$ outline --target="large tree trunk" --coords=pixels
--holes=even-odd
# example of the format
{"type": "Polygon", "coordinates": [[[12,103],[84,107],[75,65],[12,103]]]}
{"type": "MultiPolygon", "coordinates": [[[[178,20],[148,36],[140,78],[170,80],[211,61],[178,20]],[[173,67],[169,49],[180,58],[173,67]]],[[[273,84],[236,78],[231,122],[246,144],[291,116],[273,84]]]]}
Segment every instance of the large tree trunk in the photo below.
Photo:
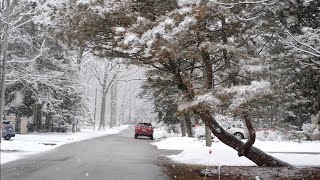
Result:
{"type": "Polygon", "coordinates": [[[205,136],[206,146],[211,147],[212,143],[212,138],[210,129],[206,124],[205,127],[205,134],[206,138],[205,136]]]}
{"type": "Polygon", "coordinates": [[[76,131],[76,122],[75,121],[77,120],[73,119],[72,122],[72,133],[75,133],[76,131]]]}
{"type": "MultiPolygon", "coordinates": [[[[211,90],[213,88],[214,82],[213,75],[213,71],[212,64],[210,60],[210,54],[204,51],[202,53],[202,58],[204,62],[205,67],[204,71],[206,76],[205,84],[205,88],[209,90],[211,90]]],[[[212,143],[212,138],[210,129],[206,124],[205,126],[205,134],[206,146],[211,147],[212,143]]]]}
{"type": "Polygon", "coordinates": [[[111,102],[110,111],[111,109],[110,116],[110,127],[113,127],[117,125],[117,84],[119,83],[115,82],[111,88],[111,99],[110,104],[111,102]]]}
{"type": "MultiPolygon", "coordinates": [[[[8,56],[8,50],[9,30],[9,24],[10,18],[9,20],[10,12],[10,0],[6,0],[5,6],[6,8],[4,13],[4,17],[3,19],[5,20],[3,34],[3,42],[4,43],[0,44],[0,59],[2,56],[2,67],[1,78],[0,97],[0,124],[2,127],[3,118],[4,114],[5,98],[5,84],[6,68],[6,64],[8,56]]],[[[2,128],[0,128],[0,142],[1,144],[2,136],[2,128]]],[[[0,25],[0,31],[2,27],[2,19],[0,25]]]]}
{"type": "MultiPolygon", "coordinates": [[[[80,73],[81,69],[81,65],[83,57],[84,50],[84,46],[80,46],[79,48],[79,52],[77,60],[78,69],[78,73],[80,73]]],[[[77,131],[78,127],[78,119],[76,119],[74,118],[72,122],[72,133],[75,133],[77,131]]]]}
{"type": "Polygon", "coordinates": [[[188,112],[185,112],[184,115],[184,119],[185,123],[188,136],[189,137],[193,137],[192,129],[190,116],[188,112]]]}
{"type": "Polygon", "coordinates": [[[106,107],[106,101],[107,93],[103,91],[102,94],[101,107],[100,114],[100,118],[99,131],[101,130],[105,130],[105,123],[106,107]]]}
{"type": "MultiPolygon", "coordinates": [[[[208,110],[194,110],[194,113],[200,116],[201,118],[205,123],[211,130],[214,135],[222,142],[227,145],[238,151],[242,151],[245,144],[243,142],[232,135],[226,132],[217,122],[212,116],[208,110]]],[[[271,156],[257,148],[253,146],[251,146],[244,154],[240,153],[239,154],[239,155],[243,155],[252,161],[259,166],[272,167],[292,167],[291,165],[274,157],[271,156]]]]}
{"type": "Polygon", "coordinates": [[[40,104],[35,104],[33,107],[33,116],[34,130],[38,132],[41,132],[42,131],[41,127],[42,129],[41,125],[42,127],[42,105],[40,104]]]}
{"type": "Polygon", "coordinates": [[[52,113],[48,112],[50,113],[46,113],[45,116],[45,120],[46,118],[45,123],[45,127],[47,132],[52,132],[53,128],[52,130],[52,122],[53,118],[52,117],[52,113]]]}
{"type": "MultiPolygon", "coordinates": [[[[226,30],[227,32],[227,28],[228,28],[226,24],[226,20],[223,14],[222,13],[220,19],[222,23],[222,36],[223,44],[226,45],[228,44],[227,35],[226,30]]],[[[225,48],[222,49],[223,55],[223,57],[225,61],[225,65],[228,70],[230,68],[230,64],[228,56],[227,49],[225,48]]]]}
{"type": "Polygon", "coordinates": [[[318,111],[318,116],[317,114],[318,118],[318,126],[320,132],[320,111],[318,111]]]}
{"type": "Polygon", "coordinates": [[[182,137],[186,136],[186,126],[184,118],[181,118],[180,120],[180,124],[182,137]]]}

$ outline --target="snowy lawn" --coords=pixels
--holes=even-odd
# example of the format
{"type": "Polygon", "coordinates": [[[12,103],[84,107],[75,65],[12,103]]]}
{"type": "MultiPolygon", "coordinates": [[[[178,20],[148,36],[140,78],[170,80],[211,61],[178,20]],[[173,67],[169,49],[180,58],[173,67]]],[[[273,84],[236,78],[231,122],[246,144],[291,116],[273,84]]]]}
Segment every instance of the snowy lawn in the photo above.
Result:
{"type": "MultiPolygon", "coordinates": [[[[214,166],[218,165],[225,166],[254,166],[256,165],[245,157],[238,157],[237,152],[231,148],[218,141],[213,142],[212,147],[206,147],[204,140],[199,140],[195,138],[181,137],[172,137],[152,144],[155,145],[160,149],[177,150],[182,150],[181,154],[168,156],[171,159],[177,162],[181,163],[203,165],[210,165],[214,166]],[[212,153],[209,154],[210,149],[212,153]]],[[[258,139],[254,145],[255,146],[269,153],[274,156],[291,164],[297,166],[320,166],[320,141],[310,142],[294,142],[260,141],[258,139]],[[304,153],[312,153],[310,154],[302,154],[304,153]]]]}
{"type": "Polygon", "coordinates": [[[97,137],[104,136],[110,134],[115,134],[124,129],[128,128],[127,124],[122,126],[108,129],[104,131],[81,130],[81,132],[73,133],[33,133],[22,135],[16,134],[15,137],[8,141],[3,140],[1,144],[1,164],[15,160],[34,154],[50,150],[62,145],[69,143],[97,137]]]}

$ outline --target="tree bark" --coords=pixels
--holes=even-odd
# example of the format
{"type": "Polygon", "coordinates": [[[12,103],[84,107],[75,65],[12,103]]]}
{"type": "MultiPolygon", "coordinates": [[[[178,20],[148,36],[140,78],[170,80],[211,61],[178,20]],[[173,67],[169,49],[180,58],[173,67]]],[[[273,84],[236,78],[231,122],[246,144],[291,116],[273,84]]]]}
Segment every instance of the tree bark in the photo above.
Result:
{"type": "Polygon", "coordinates": [[[111,99],[110,104],[111,102],[110,111],[111,109],[110,116],[110,127],[112,127],[116,126],[117,122],[117,87],[118,83],[116,82],[112,85],[111,90],[111,99]]]}
{"type": "Polygon", "coordinates": [[[41,108],[42,110],[42,105],[40,104],[35,104],[33,107],[33,118],[34,130],[38,132],[41,132],[42,131],[41,127],[42,123],[42,113],[41,108]]]}
{"type": "MultiPolygon", "coordinates": [[[[6,8],[4,13],[4,17],[5,21],[3,31],[3,44],[1,44],[0,58],[2,57],[2,67],[1,78],[0,97],[0,126],[2,126],[4,113],[5,99],[5,87],[6,67],[6,63],[8,56],[8,50],[9,30],[9,26],[10,4],[10,0],[6,0],[6,5],[5,3],[6,8]]],[[[0,128],[0,142],[1,144],[2,136],[2,128],[0,128]]],[[[2,28],[2,22],[1,20],[0,29],[2,28]]]]}
{"type": "Polygon", "coordinates": [[[186,135],[186,127],[185,120],[186,119],[182,118],[180,120],[181,131],[182,137],[185,137],[186,135]]]}
{"type": "Polygon", "coordinates": [[[105,130],[105,123],[106,107],[106,100],[107,94],[106,92],[102,92],[101,108],[100,113],[100,118],[99,131],[101,130],[105,130]]]}
{"type": "MultiPolygon", "coordinates": [[[[78,70],[79,74],[81,70],[81,64],[83,59],[84,47],[85,46],[80,46],[79,48],[79,52],[77,60],[78,70]]],[[[77,131],[78,127],[78,119],[73,118],[72,127],[72,133],[75,133],[77,131]]]]}
{"type": "Polygon", "coordinates": [[[317,114],[318,118],[318,128],[320,132],[320,111],[318,111],[318,116],[317,114]]]}
{"type": "Polygon", "coordinates": [[[49,113],[46,113],[45,116],[46,120],[45,121],[45,127],[47,132],[52,132],[52,115],[49,111],[49,113]]]}
{"type": "Polygon", "coordinates": [[[248,152],[254,143],[255,143],[256,135],[255,131],[251,122],[251,118],[247,109],[247,108],[242,110],[243,114],[242,116],[245,122],[247,128],[249,132],[249,138],[245,144],[238,150],[238,155],[241,156],[245,156],[248,152]]]}
{"type": "Polygon", "coordinates": [[[206,140],[205,138],[206,142],[206,146],[211,147],[212,143],[212,138],[210,129],[206,124],[205,127],[205,132],[206,140]]]}
{"type": "MultiPolygon", "coordinates": [[[[227,35],[226,28],[227,30],[226,24],[226,20],[224,16],[225,15],[221,15],[220,20],[221,18],[222,26],[222,36],[223,44],[226,45],[228,44],[227,35]]],[[[230,64],[228,56],[227,49],[225,48],[222,49],[224,59],[225,61],[226,68],[228,69],[230,68],[230,64]]]]}
{"type": "Polygon", "coordinates": [[[185,112],[184,115],[184,120],[186,125],[186,129],[187,131],[188,137],[193,137],[192,129],[190,116],[188,112],[185,112]]]}
{"type": "MultiPolygon", "coordinates": [[[[212,116],[208,110],[194,110],[194,113],[200,116],[201,118],[205,123],[211,130],[212,132],[220,141],[234,149],[238,151],[241,150],[244,145],[244,143],[240,140],[225,131],[212,116]]],[[[289,164],[276,158],[271,156],[257,148],[253,146],[248,149],[248,151],[244,156],[251,160],[252,161],[259,166],[266,167],[294,167],[289,164]]]]}
{"type": "MultiPolygon", "coordinates": [[[[209,90],[209,91],[213,88],[214,84],[213,73],[212,63],[210,61],[210,54],[204,51],[202,53],[202,58],[204,62],[205,68],[204,73],[206,76],[205,84],[205,88],[209,90]]],[[[211,147],[212,143],[212,138],[210,129],[206,124],[205,126],[205,134],[206,146],[211,147]]]]}
{"type": "Polygon", "coordinates": [[[72,123],[72,133],[75,133],[76,131],[76,124],[75,120],[76,122],[75,118],[73,118],[72,123]]]}
{"type": "Polygon", "coordinates": [[[97,130],[96,129],[96,125],[97,117],[96,116],[97,112],[96,114],[97,110],[97,95],[98,91],[96,87],[95,98],[94,112],[94,116],[93,120],[94,118],[93,127],[93,131],[97,130]]]}

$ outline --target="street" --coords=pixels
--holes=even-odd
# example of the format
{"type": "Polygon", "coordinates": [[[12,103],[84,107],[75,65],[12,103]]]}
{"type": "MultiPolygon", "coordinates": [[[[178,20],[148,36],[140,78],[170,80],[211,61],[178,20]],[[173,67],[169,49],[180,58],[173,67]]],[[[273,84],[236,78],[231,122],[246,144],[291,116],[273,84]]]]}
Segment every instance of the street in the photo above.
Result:
{"type": "Polygon", "coordinates": [[[149,143],[153,142],[148,139],[134,139],[134,130],[132,126],[130,128],[120,132],[120,134],[110,135],[90,140],[82,141],[61,146],[51,151],[16,161],[11,162],[1,165],[1,180],[42,180],[46,179],[53,180],[75,180],[88,179],[97,180],[101,179],[106,180],[159,180],[168,179],[161,170],[157,162],[161,152],[149,143]]]}

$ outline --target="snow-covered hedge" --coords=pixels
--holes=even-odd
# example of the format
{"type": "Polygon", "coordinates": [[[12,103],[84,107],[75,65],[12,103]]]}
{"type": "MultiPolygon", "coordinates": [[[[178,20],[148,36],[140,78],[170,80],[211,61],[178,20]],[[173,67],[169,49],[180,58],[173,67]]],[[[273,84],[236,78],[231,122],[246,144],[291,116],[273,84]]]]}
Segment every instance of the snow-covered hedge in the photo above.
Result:
{"type": "Polygon", "coordinates": [[[285,134],[282,132],[278,130],[269,130],[265,131],[257,131],[256,134],[256,139],[263,141],[285,141],[287,139],[285,134]]]}

